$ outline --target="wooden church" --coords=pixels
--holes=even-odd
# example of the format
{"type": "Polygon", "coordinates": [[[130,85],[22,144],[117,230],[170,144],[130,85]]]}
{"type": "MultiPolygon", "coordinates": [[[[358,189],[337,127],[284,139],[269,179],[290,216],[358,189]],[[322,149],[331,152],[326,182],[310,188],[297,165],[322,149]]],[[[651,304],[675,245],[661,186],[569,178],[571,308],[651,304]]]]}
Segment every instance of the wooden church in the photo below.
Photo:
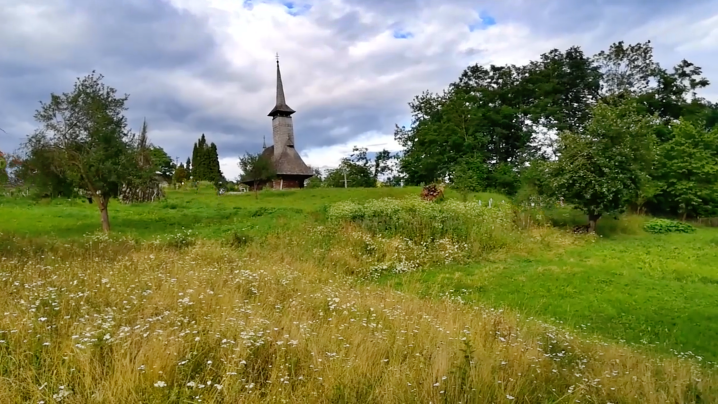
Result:
{"type": "MultiPolygon", "coordinates": [[[[276,103],[273,109],[268,114],[272,119],[273,145],[268,147],[264,145],[262,156],[268,158],[272,163],[277,174],[274,180],[266,183],[258,184],[259,189],[267,187],[277,189],[303,188],[306,180],[313,176],[313,171],[304,162],[295,147],[295,140],[292,116],[296,111],[289,107],[286,102],[278,59],[277,63],[277,76],[276,103]]],[[[253,181],[242,182],[251,187],[255,186],[253,181]]]]}

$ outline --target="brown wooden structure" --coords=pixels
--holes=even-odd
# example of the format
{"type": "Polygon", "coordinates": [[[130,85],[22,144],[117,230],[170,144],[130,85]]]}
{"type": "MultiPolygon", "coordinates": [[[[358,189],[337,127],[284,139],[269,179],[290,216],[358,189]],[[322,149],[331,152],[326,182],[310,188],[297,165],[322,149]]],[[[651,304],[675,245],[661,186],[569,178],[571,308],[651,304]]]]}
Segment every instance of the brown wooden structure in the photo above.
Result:
{"type": "MultiPolygon", "coordinates": [[[[292,117],[295,111],[287,105],[278,60],[276,68],[277,75],[276,104],[269,114],[272,119],[273,145],[268,147],[264,146],[262,156],[269,158],[273,165],[277,175],[275,180],[258,184],[258,188],[288,189],[304,187],[305,180],[313,176],[313,171],[304,162],[295,147],[295,141],[292,117]]],[[[250,188],[254,188],[254,181],[244,181],[250,188]]]]}

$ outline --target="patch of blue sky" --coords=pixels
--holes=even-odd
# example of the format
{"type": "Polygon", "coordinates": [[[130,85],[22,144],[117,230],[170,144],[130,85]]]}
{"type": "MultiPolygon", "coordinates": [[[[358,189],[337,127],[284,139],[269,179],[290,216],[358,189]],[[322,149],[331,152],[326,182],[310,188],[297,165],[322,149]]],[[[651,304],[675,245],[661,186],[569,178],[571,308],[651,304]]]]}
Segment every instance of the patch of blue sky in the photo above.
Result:
{"type": "Polygon", "coordinates": [[[408,39],[414,37],[413,33],[410,32],[405,30],[399,29],[393,31],[393,37],[399,39],[408,39]]]}
{"type": "Polygon", "coordinates": [[[479,19],[475,22],[469,25],[469,30],[472,32],[479,30],[483,30],[494,25],[497,23],[494,17],[489,14],[485,11],[479,11],[479,19]]]}
{"type": "Polygon", "coordinates": [[[307,4],[297,4],[293,2],[289,1],[283,1],[282,3],[285,7],[287,13],[293,16],[298,16],[302,15],[306,13],[311,9],[311,5],[307,4]]]}

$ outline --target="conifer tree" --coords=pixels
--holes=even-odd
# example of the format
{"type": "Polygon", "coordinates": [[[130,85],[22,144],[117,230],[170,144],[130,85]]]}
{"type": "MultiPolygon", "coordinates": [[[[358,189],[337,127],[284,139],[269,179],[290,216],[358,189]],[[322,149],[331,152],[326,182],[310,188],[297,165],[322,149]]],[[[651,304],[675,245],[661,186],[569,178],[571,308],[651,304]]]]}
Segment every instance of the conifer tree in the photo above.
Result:
{"type": "Polygon", "coordinates": [[[208,161],[210,169],[208,173],[210,178],[207,179],[214,182],[220,181],[222,177],[219,161],[217,147],[215,143],[211,143],[209,148],[208,155],[208,161]]]}
{"type": "Polygon", "coordinates": [[[193,148],[191,160],[191,164],[186,168],[189,172],[190,176],[197,177],[197,168],[199,160],[198,151],[198,145],[195,141],[193,148]]]}

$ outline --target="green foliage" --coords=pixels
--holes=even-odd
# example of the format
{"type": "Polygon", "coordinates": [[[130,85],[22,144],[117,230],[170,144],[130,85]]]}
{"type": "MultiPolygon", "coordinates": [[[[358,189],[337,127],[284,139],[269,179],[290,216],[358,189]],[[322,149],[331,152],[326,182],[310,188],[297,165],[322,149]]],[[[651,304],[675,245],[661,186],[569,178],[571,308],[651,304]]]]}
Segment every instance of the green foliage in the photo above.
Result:
{"type": "Polygon", "coordinates": [[[117,195],[122,184],[131,179],[140,170],[134,151],[134,139],[127,127],[126,119],[123,115],[128,96],[117,96],[115,89],[102,83],[103,76],[94,73],[78,79],[71,93],[51,94],[49,103],[41,102],[41,107],[35,112],[35,119],[41,126],[28,140],[26,147],[27,154],[32,155],[38,152],[43,156],[44,162],[54,173],[77,188],[81,188],[97,196],[104,230],[109,232],[109,218],[107,214],[107,204],[110,198],[117,195]]]}
{"type": "Polygon", "coordinates": [[[454,241],[483,243],[496,241],[501,232],[509,232],[513,227],[513,211],[509,203],[496,203],[491,209],[486,205],[481,206],[475,202],[461,202],[451,199],[439,204],[426,202],[416,198],[406,198],[404,199],[388,199],[374,200],[363,203],[347,201],[334,204],[328,209],[327,216],[331,222],[354,222],[371,233],[386,236],[406,237],[418,243],[430,242],[442,239],[450,239],[454,241]]]}
{"type": "Polygon", "coordinates": [[[659,147],[655,175],[658,191],[654,198],[658,204],[657,209],[663,212],[675,212],[684,216],[699,217],[718,216],[718,128],[708,131],[685,120],[672,126],[672,139],[659,147]]]}
{"type": "Polygon", "coordinates": [[[158,173],[167,181],[171,181],[174,175],[175,168],[175,164],[171,158],[165,151],[162,147],[152,145],[149,150],[150,156],[153,166],[154,172],[158,173]]]}
{"type": "Polygon", "coordinates": [[[181,162],[178,168],[174,171],[172,179],[172,182],[176,184],[180,184],[188,180],[189,178],[189,173],[188,171],[182,163],[181,162]]]}
{"type": "Polygon", "coordinates": [[[312,168],[313,173],[314,173],[313,177],[309,178],[305,186],[307,188],[317,188],[325,186],[324,181],[323,175],[322,171],[317,168],[312,168]]]}
{"type": "Polygon", "coordinates": [[[467,157],[459,161],[455,167],[452,179],[452,184],[455,189],[464,192],[477,192],[485,190],[487,187],[488,167],[485,161],[481,158],[467,157]]]}
{"type": "Polygon", "coordinates": [[[655,234],[680,233],[692,233],[696,231],[695,227],[687,223],[673,220],[665,219],[653,219],[644,224],[644,231],[655,234]]]}
{"type": "Polygon", "coordinates": [[[512,196],[516,194],[520,185],[520,180],[518,170],[512,165],[508,163],[502,163],[497,165],[492,169],[488,179],[488,187],[494,191],[500,193],[512,196]]]}
{"type": "Polygon", "coordinates": [[[270,159],[262,154],[257,154],[245,153],[245,155],[239,158],[239,162],[238,165],[242,172],[241,180],[242,182],[251,184],[255,192],[255,197],[261,184],[273,180],[276,176],[276,171],[270,159]]]}
{"type": "Polygon", "coordinates": [[[214,143],[208,144],[205,136],[203,133],[199,140],[194,145],[191,160],[191,176],[194,181],[207,181],[215,183],[222,180],[223,176],[220,169],[217,147],[214,143]]]}
{"type": "Polygon", "coordinates": [[[343,159],[337,168],[328,170],[324,183],[329,187],[362,187],[367,188],[376,187],[376,178],[379,170],[383,170],[384,162],[380,161],[377,166],[367,157],[367,149],[355,146],[350,156],[343,159]]]}
{"type": "Polygon", "coordinates": [[[642,185],[647,179],[647,174],[653,161],[654,123],[650,117],[636,113],[634,105],[630,103],[623,103],[616,106],[600,104],[594,109],[592,120],[585,129],[578,133],[562,132],[559,141],[560,158],[550,165],[549,173],[552,189],[561,197],[588,215],[590,224],[594,225],[601,215],[623,210],[629,202],[634,201],[642,185]]]}

